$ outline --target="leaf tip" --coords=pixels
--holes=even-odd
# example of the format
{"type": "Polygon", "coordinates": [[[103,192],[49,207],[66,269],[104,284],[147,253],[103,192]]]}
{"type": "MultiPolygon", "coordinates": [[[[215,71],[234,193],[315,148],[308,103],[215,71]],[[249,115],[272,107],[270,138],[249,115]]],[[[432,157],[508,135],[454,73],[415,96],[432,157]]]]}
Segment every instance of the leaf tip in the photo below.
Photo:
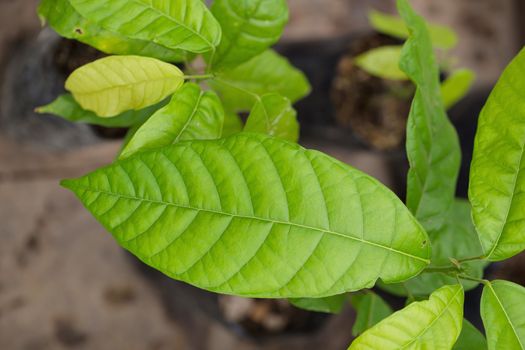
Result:
{"type": "Polygon", "coordinates": [[[60,181],[60,186],[61,186],[69,190],[73,190],[74,186],[76,180],[72,179],[64,179],[60,181]]]}

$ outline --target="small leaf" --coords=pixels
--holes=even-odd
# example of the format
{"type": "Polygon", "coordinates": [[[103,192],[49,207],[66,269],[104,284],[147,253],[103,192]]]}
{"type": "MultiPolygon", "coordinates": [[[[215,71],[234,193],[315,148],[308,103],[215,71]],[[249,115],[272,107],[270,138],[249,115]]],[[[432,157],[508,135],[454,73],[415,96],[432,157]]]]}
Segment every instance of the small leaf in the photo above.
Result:
{"type": "Polygon", "coordinates": [[[470,174],[469,197],[473,207],[473,218],[486,258],[492,261],[498,261],[506,259],[517,254],[525,249],[525,183],[525,49],[523,49],[504,71],[481,113],[479,119],[470,174]]]}
{"type": "MultiPolygon", "coordinates": [[[[405,39],[409,37],[409,31],[405,23],[401,18],[377,11],[369,11],[369,21],[373,28],[380,33],[402,39],[405,39]]],[[[446,26],[434,25],[430,24],[428,27],[433,46],[444,49],[452,49],[457,45],[458,39],[456,33],[446,26]]]]}
{"type": "Polygon", "coordinates": [[[378,295],[372,292],[368,292],[363,294],[353,294],[351,297],[351,303],[357,313],[357,317],[352,329],[352,335],[356,337],[364,332],[393,313],[391,307],[378,295]]]}
{"type": "Polygon", "coordinates": [[[211,91],[202,91],[198,85],[189,82],[174,94],[169,104],[155,113],[136,133],[122,152],[120,158],[124,159],[138,152],[168,146],[184,140],[194,140],[216,139],[221,137],[224,118],[224,112],[220,101],[215,93],[211,91]]]}
{"type": "Polygon", "coordinates": [[[83,108],[94,112],[101,117],[112,117],[128,110],[138,110],[155,104],[163,100],[177,90],[184,82],[184,75],[176,66],[151,58],[136,56],[109,56],[85,65],[74,71],[66,81],[65,87],[72,93],[75,99],[83,108]]]}
{"type": "Polygon", "coordinates": [[[84,110],[75,100],[71,94],[63,94],[56,99],[56,100],[45,106],[39,107],[36,110],[37,113],[43,113],[52,114],[73,122],[83,123],[108,127],[129,127],[135,125],[144,123],[156,111],[164,106],[167,101],[163,101],[155,105],[136,111],[128,111],[111,118],[101,117],[90,111],[84,110]]]}
{"type": "Polygon", "coordinates": [[[277,93],[289,99],[293,103],[307,95],[310,91],[310,86],[308,81],[302,72],[292,66],[287,59],[283,57],[271,50],[267,50],[262,54],[235,68],[223,71],[217,74],[215,79],[210,81],[210,85],[219,93],[227,109],[237,111],[250,111],[257,100],[257,98],[269,93],[277,93]]]}
{"type": "Polygon", "coordinates": [[[430,39],[424,20],[411,9],[407,0],[398,0],[398,8],[410,31],[410,36],[404,46],[400,66],[403,71],[411,78],[417,88],[408,120],[406,145],[410,168],[408,176],[407,195],[407,205],[423,225],[427,231],[434,231],[440,229],[444,222],[446,214],[454,201],[456,189],[456,182],[459,171],[461,154],[458,137],[454,128],[448,119],[441,97],[438,67],[436,63],[430,39]]]}
{"type": "Polygon", "coordinates": [[[235,112],[230,111],[226,110],[225,112],[223,130],[222,137],[227,137],[240,132],[244,129],[244,124],[239,115],[235,112]]]}
{"type": "Polygon", "coordinates": [[[74,191],[96,218],[112,233],[119,243],[149,265],[172,277],[211,291],[242,296],[273,298],[325,297],[371,287],[378,278],[391,283],[403,281],[416,275],[427,265],[430,252],[427,235],[396,195],[376,180],[359,171],[317,151],[306,150],[296,144],[259,134],[241,133],[225,139],[206,141],[186,141],[160,149],[141,153],[98,170],[80,179],[63,181],[63,185],[74,191]]]}
{"type": "Polygon", "coordinates": [[[448,109],[452,107],[464,97],[465,97],[471,88],[474,82],[475,78],[475,73],[468,69],[459,69],[451,74],[441,85],[441,91],[445,107],[448,109]]]}
{"type": "Polygon", "coordinates": [[[460,284],[452,286],[445,286],[434,292],[428,301],[415,302],[385,319],[366,331],[350,345],[349,350],[357,349],[362,350],[368,349],[372,350],[379,349],[383,350],[398,349],[451,349],[458,338],[462,328],[464,292],[460,284]]]}
{"type": "Polygon", "coordinates": [[[288,140],[293,142],[297,142],[299,137],[299,124],[297,120],[297,114],[295,110],[292,106],[290,100],[278,94],[269,94],[261,97],[254,106],[247,120],[244,130],[250,132],[258,132],[288,140]]]}
{"type": "Polygon", "coordinates": [[[481,314],[486,331],[489,350],[504,349],[525,349],[525,309],[524,305],[525,295],[525,288],[517,284],[506,281],[498,280],[491,282],[487,282],[483,290],[481,301],[481,314]]]}
{"type": "Polygon", "coordinates": [[[169,49],[150,41],[131,39],[110,31],[103,29],[96,23],[85,19],[72,7],[68,0],[42,0],[39,5],[38,12],[41,17],[45,19],[54,30],[63,37],[74,39],[91,46],[107,54],[130,55],[137,55],[151,57],[170,62],[181,62],[188,58],[188,54],[181,50],[175,50],[169,49]]]}
{"type": "Polygon", "coordinates": [[[381,46],[383,47],[376,48],[359,55],[355,60],[357,66],[372,75],[383,79],[402,80],[407,80],[408,78],[404,72],[400,70],[399,65],[402,46],[381,46]]]}
{"type": "Polygon", "coordinates": [[[453,350],[487,350],[487,342],[484,336],[475,326],[471,324],[468,320],[464,319],[463,322],[463,327],[460,335],[456,343],[453,348],[453,350]]]}
{"type": "Polygon", "coordinates": [[[249,1],[227,0],[214,0],[211,11],[221,26],[223,34],[221,42],[212,58],[211,64],[215,70],[222,69],[226,67],[234,67],[260,54],[272,45],[278,41],[288,20],[288,8],[285,0],[255,0],[249,1]]]}
{"type": "Polygon", "coordinates": [[[303,298],[289,299],[290,303],[296,307],[309,311],[318,312],[337,314],[341,312],[346,303],[347,297],[346,293],[323,298],[303,298]]]}
{"type": "Polygon", "coordinates": [[[142,0],[69,0],[70,4],[85,18],[100,25],[101,27],[131,39],[150,41],[171,49],[178,49],[196,53],[201,53],[213,50],[220,43],[221,33],[221,28],[202,0],[160,0],[154,1],[142,0]]]}

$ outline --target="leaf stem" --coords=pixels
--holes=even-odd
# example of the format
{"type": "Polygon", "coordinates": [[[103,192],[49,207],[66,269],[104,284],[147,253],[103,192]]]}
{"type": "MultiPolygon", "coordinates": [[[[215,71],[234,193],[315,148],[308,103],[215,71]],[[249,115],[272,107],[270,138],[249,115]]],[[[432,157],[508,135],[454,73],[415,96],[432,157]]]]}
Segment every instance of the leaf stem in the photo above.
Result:
{"type": "Polygon", "coordinates": [[[442,266],[440,267],[429,267],[424,269],[423,272],[424,273],[433,273],[437,272],[444,273],[456,273],[461,272],[461,268],[460,270],[457,266],[442,266]]]}
{"type": "Polygon", "coordinates": [[[457,259],[457,260],[460,264],[466,262],[478,260],[485,260],[485,257],[483,256],[475,256],[477,257],[472,257],[461,259],[457,259]]]}
{"type": "Polygon", "coordinates": [[[212,74],[201,74],[199,75],[185,75],[184,78],[186,80],[200,80],[213,79],[214,77],[214,75],[212,74]]]}
{"type": "Polygon", "coordinates": [[[460,279],[477,282],[480,283],[485,284],[490,283],[488,280],[476,278],[470,276],[459,274],[456,276],[460,279]]]}

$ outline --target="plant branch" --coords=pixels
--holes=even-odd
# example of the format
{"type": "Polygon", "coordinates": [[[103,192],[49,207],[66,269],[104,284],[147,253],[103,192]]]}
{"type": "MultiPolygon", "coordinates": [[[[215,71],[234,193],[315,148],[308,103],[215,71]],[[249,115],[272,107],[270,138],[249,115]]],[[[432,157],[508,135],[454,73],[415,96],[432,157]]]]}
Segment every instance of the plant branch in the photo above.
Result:
{"type": "Polygon", "coordinates": [[[214,77],[214,75],[212,74],[202,74],[200,75],[185,75],[184,78],[186,80],[202,80],[213,79],[214,77]]]}

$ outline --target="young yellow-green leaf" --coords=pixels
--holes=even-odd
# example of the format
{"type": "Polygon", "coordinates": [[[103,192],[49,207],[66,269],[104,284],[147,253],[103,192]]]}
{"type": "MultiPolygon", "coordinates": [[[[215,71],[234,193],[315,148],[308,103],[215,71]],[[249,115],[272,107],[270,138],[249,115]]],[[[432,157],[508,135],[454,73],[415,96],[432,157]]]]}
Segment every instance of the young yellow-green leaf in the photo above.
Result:
{"type": "Polygon", "coordinates": [[[142,124],[159,109],[163,107],[167,101],[163,101],[152,106],[136,111],[128,111],[111,118],[98,117],[95,113],[83,109],[75,100],[71,94],[63,94],[56,99],[56,100],[45,106],[39,107],[36,110],[37,113],[42,113],[52,114],[73,122],[84,123],[103,126],[106,127],[128,127],[142,124]]]}
{"type": "Polygon", "coordinates": [[[460,335],[452,350],[487,350],[487,342],[484,336],[475,326],[471,324],[468,320],[464,319],[463,324],[462,330],[460,335]]]}
{"type": "Polygon", "coordinates": [[[372,292],[368,292],[363,294],[353,294],[351,297],[351,303],[357,313],[356,319],[352,329],[352,335],[356,337],[361,334],[393,313],[391,307],[378,295],[372,292]]]}
{"type": "Polygon", "coordinates": [[[72,93],[75,99],[83,108],[94,112],[101,117],[112,117],[128,110],[138,110],[158,103],[176,91],[184,83],[184,75],[176,66],[151,58],[136,56],[109,56],[85,65],[74,71],[66,81],[65,88],[72,93]]]}
{"type": "Polygon", "coordinates": [[[465,97],[471,88],[475,80],[475,74],[472,70],[466,69],[460,69],[455,71],[442,83],[441,88],[441,92],[445,108],[449,109],[453,106],[464,97],[465,97]]]}
{"type": "Polygon", "coordinates": [[[85,19],[72,7],[68,0],[41,0],[38,11],[40,17],[48,22],[51,27],[59,34],[64,37],[77,40],[93,47],[107,54],[130,55],[135,55],[151,57],[170,62],[180,62],[184,60],[188,57],[187,53],[181,50],[177,50],[169,49],[150,41],[131,39],[116,33],[103,29],[96,23],[85,19]]]}
{"type": "Polygon", "coordinates": [[[225,110],[224,122],[223,129],[222,137],[227,137],[240,132],[244,129],[244,124],[240,116],[235,112],[225,110]]]}
{"type": "Polygon", "coordinates": [[[470,174],[469,197],[473,207],[473,218],[487,259],[493,261],[505,260],[525,249],[525,93],[525,49],[523,49],[504,71],[481,113],[479,119],[470,174]]]}
{"type": "Polygon", "coordinates": [[[292,106],[290,100],[278,94],[273,93],[262,96],[255,104],[247,120],[243,131],[264,133],[273,136],[288,140],[293,142],[297,142],[299,138],[299,124],[297,120],[297,114],[295,110],[292,106]]]}
{"type": "Polygon", "coordinates": [[[75,180],[66,180],[62,184],[73,191],[93,214],[123,246],[149,265],[172,277],[211,291],[242,296],[280,298],[324,297],[372,287],[378,278],[390,283],[400,282],[414,276],[427,266],[431,248],[426,233],[394,193],[371,177],[320,152],[305,149],[294,143],[260,134],[240,133],[225,139],[184,141],[172,146],[138,154],[75,180]]]}
{"type": "Polygon", "coordinates": [[[197,140],[216,139],[221,137],[224,120],[224,111],[217,95],[212,91],[202,91],[198,85],[189,82],[174,94],[169,104],[155,113],[135,134],[121,153],[120,159],[127,158],[135,153],[170,145],[186,140],[197,140]]]}
{"type": "Polygon", "coordinates": [[[120,34],[128,38],[141,40],[150,41],[171,49],[178,49],[196,53],[201,53],[211,51],[219,44],[221,36],[221,28],[202,0],[96,0],[68,0],[71,4],[82,16],[90,21],[97,23],[103,28],[120,34]]]}
{"type": "Polygon", "coordinates": [[[209,82],[212,87],[217,91],[222,98],[224,104],[227,109],[235,111],[249,111],[260,96],[270,93],[277,93],[289,99],[293,103],[309,94],[310,90],[310,85],[307,79],[303,73],[291,65],[288,60],[272,50],[268,50],[263,53],[253,58],[249,61],[234,68],[217,73],[216,78],[209,82]]]}
{"type": "Polygon", "coordinates": [[[383,47],[376,48],[359,55],[355,60],[357,66],[374,76],[385,79],[400,80],[407,80],[408,78],[404,72],[400,70],[399,65],[402,46],[381,46],[383,47]]]}
{"type": "Polygon", "coordinates": [[[227,0],[214,0],[211,10],[222,28],[222,40],[215,53],[210,58],[212,67],[217,70],[227,67],[234,67],[260,54],[272,45],[278,41],[288,20],[288,8],[285,0],[255,0],[249,1],[227,0]]]}
{"type": "Polygon", "coordinates": [[[458,338],[462,328],[464,292],[460,284],[452,286],[444,286],[433,293],[428,301],[415,302],[385,319],[366,331],[350,345],[349,350],[364,350],[417,349],[451,349],[458,338]]]}
{"type": "Polygon", "coordinates": [[[443,224],[445,217],[455,198],[456,182],[460,166],[460,147],[457,133],[447,117],[441,96],[439,80],[439,71],[435,59],[428,31],[423,19],[412,10],[407,0],[398,0],[398,9],[410,32],[410,36],[404,46],[400,63],[401,69],[407,74],[417,87],[408,121],[406,146],[410,167],[408,176],[407,199],[407,204],[409,208],[428,231],[438,230],[443,224]]]}
{"type": "MultiPolygon", "coordinates": [[[[369,22],[375,30],[381,33],[401,39],[405,39],[409,37],[409,31],[405,23],[401,18],[377,11],[373,11],[369,12],[369,22]]],[[[433,45],[438,48],[447,49],[452,49],[457,45],[458,39],[456,33],[448,27],[429,24],[429,32],[433,45]]]]}
{"type": "Polygon", "coordinates": [[[289,302],[296,307],[302,309],[309,311],[318,312],[337,314],[341,312],[347,300],[347,294],[340,294],[336,295],[322,298],[301,298],[289,299],[289,302]]]}
{"type": "Polygon", "coordinates": [[[481,306],[481,314],[487,335],[488,349],[493,350],[505,349],[520,350],[525,349],[525,288],[517,284],[507,281],[497,280],[486,284],[482,293],[481,306]]]}
{"type": "MultiPolygon", "coordinates": [[[[482,255],[482,251],[471,217],[471,208],[468,201],[457,199],[448,212],[445,223],[442,228],[429,234],[432,248],[432,263],[430,267],[451,266],[450,258],[458,259],[474,257],[482,255]]],[[[457,284],[457,278],[437,272],[435,273],[424,273],[408,281],[404,282],[404,286],[393,285],[382,285],[381,288],[394,294],[403,296],[407,296],[407,289],[413,294],[419,296],[429,295],[435,290],[445,284],[457,284]]],[[[467,262],[463,264],[470,276],[478,278],[482,278],[484,269],[486,262],[480,260],[467,262]]],[[[479,283],[471,281],[461,280],[465,290],[470,290],[476,287],[479,283]]]]}

